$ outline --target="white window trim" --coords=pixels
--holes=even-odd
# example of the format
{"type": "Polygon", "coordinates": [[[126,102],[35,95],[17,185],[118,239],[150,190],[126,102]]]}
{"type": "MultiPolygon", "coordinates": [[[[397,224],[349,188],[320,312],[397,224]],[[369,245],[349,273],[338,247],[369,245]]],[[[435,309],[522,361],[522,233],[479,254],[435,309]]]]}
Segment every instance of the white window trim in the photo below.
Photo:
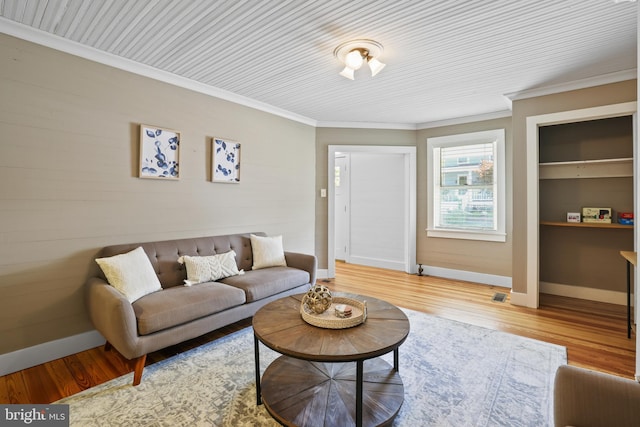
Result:
{"type": "Polygon", "coordinates": [[[505,129],[500,129],[438,137],[427,138],[427,167],[429,178],[427,188],[428,209],[427,214],[427,237],[433,237],[502,242],[506,242],[506,208],[505,145],[505,129]],[[494,169],[497,188],[495,192],[497,199],[497,226],[496,230],[468,230],[435,228],[434,223],[435,215],[434,186],[439,180],[437,173],[438,168],[434,167],[434,162],[436,158],[435,152],[444,147],[485,143],[496,141],[494,169]]]}

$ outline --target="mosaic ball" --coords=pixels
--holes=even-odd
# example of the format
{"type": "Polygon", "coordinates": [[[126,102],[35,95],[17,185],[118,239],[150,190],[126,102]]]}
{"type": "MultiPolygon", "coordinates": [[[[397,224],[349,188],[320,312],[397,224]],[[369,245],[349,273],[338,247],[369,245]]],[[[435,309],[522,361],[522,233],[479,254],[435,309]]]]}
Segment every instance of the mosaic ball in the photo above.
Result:
{"type": "Polygon", "coordinates": [[[327,287],[323,285],[314,285],[307,293],[305,298],[305,302],[308,308],[318,314],[320,314],[327,310],[331,306],[332,298],[331,293],[327,287]]]}

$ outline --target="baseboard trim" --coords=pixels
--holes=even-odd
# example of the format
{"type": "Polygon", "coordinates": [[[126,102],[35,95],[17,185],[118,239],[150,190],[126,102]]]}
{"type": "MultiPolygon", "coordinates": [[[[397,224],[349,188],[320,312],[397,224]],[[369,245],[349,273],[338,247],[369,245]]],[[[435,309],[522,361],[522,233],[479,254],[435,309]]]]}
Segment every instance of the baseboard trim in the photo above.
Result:
{"type": "MultiPolygon", "coordinates": [[[[468,281],[483,284],[512,288],[512,279],[511,277],[488,274],[459,270],[428,266],[423,265],[423,275],[428,275],[457,280],[468,281]]],[[[328,269],[319,269],[317,272],[317,279],[324,279],[328,278],[328,269]]],[[[374,267],[388,268],[390,267],[382,267],[379,265],[371,265],[374,267]]],[[[399,271],[405,271],[402,267],[399,271]]],[[[394,270],[398,270],[396,267],[394,270]]]]}
{"type": "Polygon", "coordinates": [[[349,259],[349,263],[367,266],[387,269],[405,272],[406,268],[404,262],[400,261],[394,261],[385,259],[381,259],[350,255],[349,259]]]}
{"type": "MultiPolygon", "coordinates": [[[[541,281],[539,284],[539,292],[547,294],[562,296],[600,302],[622,305],[626,306],[627,296],[626,292],[613,291],[568,285],[541,281]]],[[[631,299],[633,303],[633,293],[631,299]]]]}
{"type": "Polygon", "coordinates": [[[97,330],[87,332],[53,341],[48,342],[0,355],[0,376],[9,374],[54,360],[92,348],[102,345],[106,342],[104,338],[97,330]]]}
{"type": "Polygon", "coordinates": [[[439,267],[427,266],[423,266],[423,274],[457,280],[467,281],[472,282],[489,285],[511,288],[512,286],[512,278],[507,276],[502,276],[468,271],[451,269],[439,267]]]}

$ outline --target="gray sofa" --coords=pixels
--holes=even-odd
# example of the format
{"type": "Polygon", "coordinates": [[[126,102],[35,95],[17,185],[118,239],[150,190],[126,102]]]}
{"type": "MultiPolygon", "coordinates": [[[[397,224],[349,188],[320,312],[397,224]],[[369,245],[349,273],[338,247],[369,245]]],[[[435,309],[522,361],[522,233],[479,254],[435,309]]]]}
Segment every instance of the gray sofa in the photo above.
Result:
{"type": "Polygon", "coordinates": [[[636,427],[640,425],[640,384],[633,380],[569,365],[561,365],[557,371],[555,379],[554,394],[554,426],[559,427],[573,426],[580,427],[602,427],[606,426],[625,427],[636,427]]]}
{"type": "MultiPolygon", "coordinates": [[[[297,253],[285,252],[286,265],[252,270],[253,261],[250,233],[140,243],[124,244],[104,247],[97,258],[110,257],[142,247],[150,261],[161,285],[162,289],[131,302],[120,292],[108,283],[103,272],[99,271],[88,280],[86,287],[86,301],[89,315],[94,326],[106,339],[105,349],[114,348],[126,358],[135,361],[133,385],[138,385],[141,380],[147,354],[183,341],[197,337],[224,326],[253,316],[258,309],[269,302],[288,295],[306,292],[316,279],[317,262],[315,256],[297,253]],[[210,282],[185,287],[186,267],[178,262],[180,256],[207,256],[225,253],[234,250],[237,267],[246,273],[210,282]]],[[[261,236],[265,233],[251,233],[261,236]]]]}

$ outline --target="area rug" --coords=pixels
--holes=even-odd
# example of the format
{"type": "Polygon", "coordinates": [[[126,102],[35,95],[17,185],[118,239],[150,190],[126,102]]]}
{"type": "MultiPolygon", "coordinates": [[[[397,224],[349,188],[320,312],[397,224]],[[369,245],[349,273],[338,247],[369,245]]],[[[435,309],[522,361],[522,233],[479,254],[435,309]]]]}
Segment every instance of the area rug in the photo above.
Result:
{"type": "MultiPolygon", "coordinates": [[[[552,409],[553,381],[557,366],[566,363],[566,351],[564,347],[403,309],[409,318],[411,329],[407,339],[400,348],[400,373],[405,389],[405,399],[393,426],[436,426],[440,427],[489,426],[553,426],[552,409]]],[[[253,338],[252,329],[250,327],[145,368],[142,383],[136,387],[131,386],[132,374],[126,375],[57,402],[70,405],[70,421],[72,426],[279,426],[262,406],[256,406],[253,338]]],[[[278,354],[261,345],[262,372],[278,354]]],[[[392,364],[392,354],[382,357],[392,364]]]]}

